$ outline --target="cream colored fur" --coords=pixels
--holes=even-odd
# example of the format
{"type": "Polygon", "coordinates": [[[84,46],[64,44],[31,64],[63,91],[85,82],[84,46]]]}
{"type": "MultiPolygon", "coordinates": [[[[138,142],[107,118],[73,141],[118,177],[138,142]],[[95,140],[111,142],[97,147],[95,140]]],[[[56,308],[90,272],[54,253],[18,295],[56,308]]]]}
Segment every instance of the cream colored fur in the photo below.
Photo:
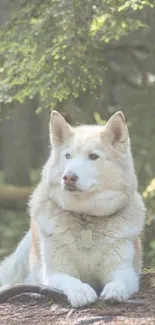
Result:
{"type": "Polygon", "coordinates": [[[0,267],[0,284],[9,284],[23,281],[33,283],[42,283],[61,290],[66,294],[72,306],[79,307],[97,300],[97,292],[101,292],[104,299],[125,300],[139,290],[139,275],[141,268],[141,250],[139,237],[144,225],[145,211],[141,197],[137,192],[137,183],[132,158],[128,133],[123,114],[119,112],[112,116],[105,127],[99,126],[79,126],[75,128],[70,127],[59,113],[53,112],[50,125],[50,133],[52,148],[50,157],[43,169],[41,181],[33,193],[29,204],[31,219],[30,231],[14,253],[3,262],[0,267]],[[75,185],[74,191],[66,190],[63,177],[69,173],[76,174],[78,178],[75,185]],[[87,236],[87,231],[92,235],[88,248],[82,236],[87,236]],[[97,159],[91,160],[91,153],[96,155],[97,159]],[[28,259],[29,253],[29,270],[27,269],[28,259]]]}

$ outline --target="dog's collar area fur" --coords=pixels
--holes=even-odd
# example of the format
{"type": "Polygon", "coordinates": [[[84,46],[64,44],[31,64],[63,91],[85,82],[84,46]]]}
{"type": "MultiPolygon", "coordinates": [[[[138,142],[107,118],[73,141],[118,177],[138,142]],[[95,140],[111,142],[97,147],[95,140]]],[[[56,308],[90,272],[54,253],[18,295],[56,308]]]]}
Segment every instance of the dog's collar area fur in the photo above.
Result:
{"type": "Polygon", "coordinates": [[[92,216],[94,215],[89,215],[85,213],[79,213],[74,211],[68,210],[64,210],[69,213],[72,217],[77,218],[79,217],[84,224],[84,228],[85,230],[88,229],[88,225],[91,223],[95,223],[94,222],[93,218],[96,217],[96,218],[100,218],[102,217],[92,216]]]}
{"type": "Polygon", "coordinates": [[[82,214],[84,215],[81,215],[82,220],[84,223],[84,229],[87,230],[88,228],[88,223],[91,223],[89,222],[87,216],[88,218],[87,214],[82,214]]]}
{"type": "Polygon", "coordinates": [[[112,214],[107,215],[103,216],[105,215],[102,216],[92,215],[85,213],[81,213],[69,210],[64,210],[67,212],[72,215],[72,216],[78,218],[76,217],[80,217],[83,222],[91,223],[91,222],[93,223],[94,222],[94,218],[107,218],[115,216],[115,215],[117,212],[123,210],[121,209],[116,211],[112,214]]]}

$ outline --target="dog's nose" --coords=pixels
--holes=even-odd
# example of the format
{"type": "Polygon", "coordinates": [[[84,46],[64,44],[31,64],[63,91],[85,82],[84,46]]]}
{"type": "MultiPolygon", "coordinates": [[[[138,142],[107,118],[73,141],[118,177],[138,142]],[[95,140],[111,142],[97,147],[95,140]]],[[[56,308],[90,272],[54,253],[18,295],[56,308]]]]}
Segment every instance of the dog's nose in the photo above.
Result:
{"type": "Polygon", "coordinates": [[[78,176],[74,173],[68,172],[70,173],[68,173],[63,176],[64,183],[70,185],[74,185],[76,182],[78,178],[78,176]]]}

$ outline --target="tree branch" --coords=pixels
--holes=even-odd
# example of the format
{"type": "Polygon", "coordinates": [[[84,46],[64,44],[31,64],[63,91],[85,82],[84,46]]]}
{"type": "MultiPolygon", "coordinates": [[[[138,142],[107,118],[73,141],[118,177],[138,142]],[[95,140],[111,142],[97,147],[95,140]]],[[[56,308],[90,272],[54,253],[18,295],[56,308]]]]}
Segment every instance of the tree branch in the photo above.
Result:
{"type": "Polygon", "coordinates": [[[74,322],[74,325],[88,325],[93,323],[98,322],[102,320],[106,323],[106,322],[110,322],[114,319],[113,318],[112,316],[93,316],[95,317],[83,318],[78,320],[74,322]]]}
{"type": "Polygon", "coordinates": [[[29,196],[32,191],[32,188],[30,187],[23,187],[8,185],[2,185],[4,186],[0,186],[0,206],[4,208],[23,209],[27,208],[26,207],[26,204],[29,196]]]}
{"type": "Polygon", "coordinates": [[[63,292],[55,289],[52,289],[46,286],[42,285],[33,285],[17,284],[19,285],[11,286],[6,288],[6,286],[4,289],[0,290],[0,304],[7,302],[9,299],[22,294],[25,293],[33,293],[46,296],[53,299],[54,301],[59,302],[67,302],[67,299],[63,292]]]}

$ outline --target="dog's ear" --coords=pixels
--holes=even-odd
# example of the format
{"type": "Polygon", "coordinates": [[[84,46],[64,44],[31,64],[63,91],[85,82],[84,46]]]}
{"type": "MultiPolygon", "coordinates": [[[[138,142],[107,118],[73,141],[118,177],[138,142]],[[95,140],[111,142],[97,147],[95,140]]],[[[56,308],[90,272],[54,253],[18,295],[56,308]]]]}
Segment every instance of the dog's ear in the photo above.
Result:
{"type": "Polygon", "coordinates": [[[127,127],[126,127],[124,114],[120,111],[118,112],[116,112],[108,121],[105,127],[104,131],[104,135],[107,136],[108,139],[113,146],[115,146],[119,145],[124,150],[127,145],[129,140],[127,127]]]}
{"type": "Polygon", "coordinates": [[[53,147],[56,147],[61,145],[73,135],[73,131],[72,128],[66,121],[61,114],[54,110],[53,112],[52,110],[50,121],[50,137],[51,143],[53,147]]]}

